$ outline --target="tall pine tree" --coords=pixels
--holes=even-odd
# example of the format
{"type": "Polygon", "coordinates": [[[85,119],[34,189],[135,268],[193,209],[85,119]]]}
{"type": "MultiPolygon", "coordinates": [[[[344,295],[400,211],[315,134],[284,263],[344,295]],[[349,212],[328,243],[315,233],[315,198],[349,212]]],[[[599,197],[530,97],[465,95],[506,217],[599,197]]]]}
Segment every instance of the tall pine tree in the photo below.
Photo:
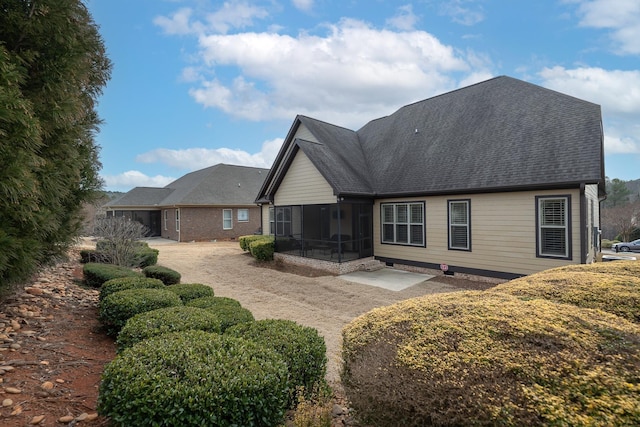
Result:
{"type": "Polygon", "coordinates": [[[0,288],[6,288],[9,284],[23,280],[40,266],[66,250],[80,231],[82,203],[93,200],[102,184],[98,175],[100,166],[95,136],[100,122],[95,109],[97,100],[110,75],[111,65],[97,27],[82,0],[0,0],[0,288]]]}

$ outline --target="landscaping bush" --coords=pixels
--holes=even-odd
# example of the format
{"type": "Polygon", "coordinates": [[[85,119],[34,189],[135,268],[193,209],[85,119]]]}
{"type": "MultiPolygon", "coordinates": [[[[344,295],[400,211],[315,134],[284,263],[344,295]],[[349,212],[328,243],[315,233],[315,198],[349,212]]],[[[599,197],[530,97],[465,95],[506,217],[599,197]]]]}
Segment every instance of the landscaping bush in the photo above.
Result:
{"type": "Polygon", "coordinates": [[[640,261],[628,261],[618,260],[620,261],[605,262],[601,262],[589,264],[577,264],[560,267],[544,271],[536,274],[543,274],[559,272],[571,273],[576,272],[584,272],[599,273],[618,276],[623,275],[640,276],[640,261]]]}
{"type": "Polygon", "coordinates": [[[184,331],[151,338],[126,349],[105,367],[99,391],[98,412],[107,417],[114,426],[181,426],[185,427],[198,426],[277,426],[283,422],[288,393],[287,386],[287,368],[280,355],[251,341],[200,331],[184,331]]]}
{"type": "Polygon", "coordinates": [[[271,236],[269,239],[255,240],[249,244],[249,249],[251,254],[256,260],[263,261],[268,261],[273,260],[273,256],[275,248],[275,244],[273,239],[271,236]]]}
{"type": "Polygon", "coordinates": [[[180,298],[174,293],[164,289],[129,289],[110,294],[101,301],[99,305],[99,317],[106,329],[108,334],[112,335],[116,335],[125,324],[127,320],[137,314],[161,308],[182,305],[180,298]]]}
{"type": "Polygon", "coordinates": [[[289,404],[293,406],[297,401],[296,390],[304,390],[305,398],[311,398],[313,393],[325,388],[326,363],[327,363],[325,342],[316,329],[300,325],[293,321],[280,319],[267,319],[248,323],[238,324],[226,330],[224,335],[229,335],[249,339],[274,350],[282,356],[287,364],[289,372],[290,396],[289,404]]]}
{"type": "MultiPolygon", "coordinates": [[[[621,268],[619,275],[612,272],[604,273],[598,273],[592,271],[605,270],[615,270],[608,266],[617,262],[574,268],[569,270],[555,269],[520,278],[494,287],[488,292],[503,292],[526,299],[541,298],[560,303],[572,304],[581,307],[599,309],[625,318],[633,322],[640,323],[640,274],[637,275],[621,268]]],[[[636,262],[629,267],[640,266],[640,262],[636,262]]]]}
{"type": "Polygon", "coordinates": [[[268,235],[247,235],[238,237],[239,245],[243,251],[250,251],[250,244],[255,241],[265,240],[268,241],[270,240],[273,241],[273,237],[268,235]]]}
{"type": "Polygon", "coordinates": [[[137,267],[143,268],[156,265],[158,260],[159,250],[152,248],[148,247],[148,243],[144,243],[144,246],[137,250],[135,254],[134,262],[137,267]]]}
{"type": "Polygon", "coordinates": [[[191,300],[184,305],[195,307],[204,308],[210,308],[214,309],[223,306],[231,306],[237,308],[241,308],[240,302],[232,298],[224,297],[208,296],[210,297],[203,297],[191,300]]]}
{"type": "Polygon", "coordinates": [[[343,329],[343,382],[348,398],[363,421],[378,426],[467,425],[528,425],[640,425],[640,326],[608,313],[538,299],[527,301],[506,294],[467,291],[435,295],[412,299],[387,307],[375,309],[354,320],[343,329]]]}
{"type": "Polygon", "coordinates": [[[158,279],[148,278],[141,275],[136,277],[127,277],[112,279],[107,281],[100,287],[99,300],[103,300],[106,296],[119,291],[130,289],[162,289],[167,287],[158,279]]]}
{"type": "Polygon", "coordinates": [[[85,283],[89,286],[97,288],[101,287],[103,283],[114,278],[129,277],[141,277],[142,274],[125,267],[122,267],[109,264],[93,263],[86,263],[83,267],[83,274],[85,283]]]}
{"type": "Polygon", "coordinates": [[[80,251],[80,261],[82,264],[91,263],[110,263],[106,255],[99,251],[91,249],[84,249],[80,251]]]}
{"type": "Polygon", "coordinates": [[[216,297],[203,297],[187,302],[186,305],[205,309],[216,315],[220,322],[222,332],[232,326],[243,323],[252,322],[255,320],[253,315],[249,310],[236,305],[227,301],[217,300],[216,297]]]}
{"type": "Polygon", "coordinates": [[[147,277],[159,279],[166,285],[172,285],[180,283],[181,276],[179,272],[166,267],[155,265],[151,265],[153,266],[148,266],[143,269],[143,274],[147,277]]]}
{"type": "Polygon", "coordinates": [[[185,303],[191,300],[203,297],[214,297],[214,290],[209,286],[203,284],[195,283],[191,284],[177,284],[168,286],[167,289],[179,296],[181,300],[185,303]]]}
{"type": "Polygon", "coordinates": [[[190,330],[199,330],[210,332],[221,333],[221,323],[218,316],[202,308],[181,306],[173,306],[140,313],[128,319],[118,335],[117,342],[119,352],[145,339],[171,332],[176,332],[190,330]]]}
{"type": "Polygon", "coordinates": [[[601,247],[604,249],[611,249],[613,244],[615,243],[619,243],[619,241],[615,240],[602,239],[601,242],[601,247]]]}

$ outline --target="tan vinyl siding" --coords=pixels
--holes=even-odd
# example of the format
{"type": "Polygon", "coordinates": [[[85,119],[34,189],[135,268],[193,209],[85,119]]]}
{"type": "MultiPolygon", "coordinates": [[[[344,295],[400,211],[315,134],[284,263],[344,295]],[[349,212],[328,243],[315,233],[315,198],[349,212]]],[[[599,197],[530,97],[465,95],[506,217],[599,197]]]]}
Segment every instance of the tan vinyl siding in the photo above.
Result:
{"type": "Polygon", "coordinates": [[[336,198],[331,187],[307,157],[302,151],[298,151],[275,195],[274,202],[275,206],[335,203],[336,198]]]}
{"type": "Polygon", "coordinates": [[[294,139],[297,138],[313,142],[319,142],[308,129],[307,127],[302,124],[300,124],[298,128],[294,137],[294,139]]]}
{"type": "Polygon", "coordinates": [[[376,256],[437,264],[442,264],[484,270],[517,274],[527,274],[572,263],[580,263],[580,247],[579,210],[580,196],[578,189],[553,191],[522,192],[393,199],[377,200],[374,206],[374,252],[376,256]],[[536,196],[550,196],[552,195],[571,195],[572,248],[572,260],[542,258],[536,257],[536,196]],[[387,202],[409,202],[412,201],[425,201],[426,235],[426,248],[381,244],[380,215],[380,204],[387,202]],[[471,203],[470,213],[471,219],[471,251],[448,250],[448,200],[458,200],[467,198],[471,203]]]}
{"type": "Polygon", "coordinates": [[[269,208],[273,206],[271,205],[263,205],[262,208],[262,234],[265,235],[270,235],[270,231],[269,212],[269,208]]]}

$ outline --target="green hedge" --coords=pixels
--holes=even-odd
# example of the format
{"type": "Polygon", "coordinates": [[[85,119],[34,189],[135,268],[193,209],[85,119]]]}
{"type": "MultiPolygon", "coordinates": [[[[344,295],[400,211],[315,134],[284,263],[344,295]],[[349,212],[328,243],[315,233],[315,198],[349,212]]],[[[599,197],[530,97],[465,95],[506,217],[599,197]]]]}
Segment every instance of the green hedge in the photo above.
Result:
{"type": "Polygon", "coordinates": [[[135,259],[134,261],[136,266],[143,268],[156,265],[158,259],[159,251],[158,249],[150,248],[145,242],[146,247],[141,248],[140,250],[136,252],[135,259]]]}
{"type": "Polygon", "coordinates": [[[253,314],[247,309],[236,305],[227,301],[217,300],[216,297],[203,297],[188,302],[184,305],[206,309],[217,316],[220,322],[221,328],[223,332],[230,327],[239,324],[251,322],[255,321],[253,314]]]}
{"type": "Polygon", "coordinates": [[[269,240],[273,241],[273,237],[266,235],[247,235],[238,237],[239,245],[243,251],[250,251],[250,245],[252,242],[264,240],[269,241],[269,240]]]}
{"type": "Polygon", "coordinates": [[[97,288],[101,287],[103,283],[114,278],[131,277],[141,277],[142,274],[134,271],[129,268],[117,266],[109,264],[93,263],[86,263],[83,267],[83,274],[85,283],[89,286],[97,288]]]}
{"type": "Polygon", "coordinates": [[[99,305],[99,317],[106,329],[108,334],[112,335],[116,335],[125,324],[127,320],[137,314],[161,308],[183,305],[180,298],[174,293],[164,289],[129,289],[110,294],[103,299],[99,305]]]}
{"type": "Polygon", "coordinates": [[[467,291],[433,295],[407,300],[391,306],[375,309],[357,318],[343,329],[343,385],[353,407],[365,423],[378,426],[467,425],[486,426],[503,425],[507,426],[640,425],[640,326],[612,314],[539,299],[525,300],[506,294],[467,291]]]}
{"type": "Polygon", "coordinates": [[[80,251],[80,261],[82,264],[91,263],[109,263],[109,260],[106,254],[94,249],[84,249],[80,251]]]}
{"type": "Polygon", "coordinates": [[[182,306],[174,306],[145,312],[136,315],[127,320],[117,337],[117,344],[119,352],[145,339],[171,332],[176,332],[190,330],[199,330],[218,333],[222,333],[221,324],[218,316],[202,308],[182,306]]]}
{"type": "Polygon", "coordinates": [[[230,306],[238,308],[241,308],[241,303],[234,299],[227,297],[210,296],[208,297],[203,297],[191,300],[184,305],[202,308],[213,309],[220,307],[230,306]]]}
{"type": "Polygon", "coordinates": [[[226,330],[225,335],[249,339],[274,350],[283,357],[288,366],[290,387],[291,392],[289,403],[293,407],[296,402],[296,390],[303,390],[306,398],[311,398],[313,393],[326,388],[325,379],[327,358],[325,342],[316,329],[300,325],[291,320],[273,319],[267,319],[248,323],[238,324],[226,330]]]}
{"type": "Polygon", "coordinates": [[[155,265],[151,266],[148,266],[143,269],[143,274],[147,277],[159,279],[166,285],[172,285],[180,283],[181,277],[180,273],[176,271],[166,267],[155,265]]]}
{"type": "Polygon", "coordinates": [[[106,296],[119,291],[130,289],[149,289],[153,288],[158,289],[162,289],[166,287],[159,279],[154,279],[141,276],[137,276],[135,277],[125,277],[108,280],[100,287],[99,300],[103,300],[106,296]]]}
{"type": "Polygon", "coordinates": [[[184,303],[194,299],[205,297],[214,297],[214,290],[210,286],[202,284],[196,283],[192,283],[190,284],[177,284],[171,285],[166,288],[170,291],[176,293],[184,303]]]}
{"type": "Polygon", "coordinates": [[[273,238],[266,239],[258,240],[254,241],[249,244],[249,250],[251,254],[256,260],[263,261],[268,261],[273,260],[273,256],[275,248],[275,244],[273,238]]]}
{"type": "Polygon", "coordinates": [[[98,413],[109,418],[113,426],[180,426],[184,427],[217,426],[221,427],[242,426],[275,426],[283,423],[288,394],[286,365],[280,355],[253,342],[201,331],[187,331],[176,333],[171,333],[145,340],[125,350],[105,367],[100,386],[98,400],[98,413]]]}

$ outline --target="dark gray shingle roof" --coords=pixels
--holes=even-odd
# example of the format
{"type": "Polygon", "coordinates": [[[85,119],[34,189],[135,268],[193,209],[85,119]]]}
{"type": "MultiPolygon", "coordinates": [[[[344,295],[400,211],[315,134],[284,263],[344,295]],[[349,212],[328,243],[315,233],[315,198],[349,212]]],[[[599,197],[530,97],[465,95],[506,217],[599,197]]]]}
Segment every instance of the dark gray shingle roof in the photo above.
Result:
{"type": "Polygon", "coordinates": [[[268,169],[222,164],[218,164],[210,167],[189,173],[162,188],[137,187],[131,190],[119,199],[104,205],[111,208],[124,207],[195,206],[225,206],[252,205],[257,194],[267,174],[268,169]]]}
{"type": "MultiPolygon", "coordinates": [[[[300,140],[286,141],[283,150],[290,144],[297,144],[323,175],[338,195],[386,196],[420,194],[438,194],[485,191],[499,191],[596,183],[602,186],[604,180],[601,115],[598,105],[506,76],[502,76],[405,106],[389,116],[371,121],[356,132],[302,116],[297,117],[294,127],[301,121],[317,139],[318,143],[300,140]]],[[[268,198],[267,191],[275,191],[276,187],[265,184],[258,198],[268,198]]],[[[275,164],[269,179],[278,180],[274,173],[287,173],[275,164]]]]}

